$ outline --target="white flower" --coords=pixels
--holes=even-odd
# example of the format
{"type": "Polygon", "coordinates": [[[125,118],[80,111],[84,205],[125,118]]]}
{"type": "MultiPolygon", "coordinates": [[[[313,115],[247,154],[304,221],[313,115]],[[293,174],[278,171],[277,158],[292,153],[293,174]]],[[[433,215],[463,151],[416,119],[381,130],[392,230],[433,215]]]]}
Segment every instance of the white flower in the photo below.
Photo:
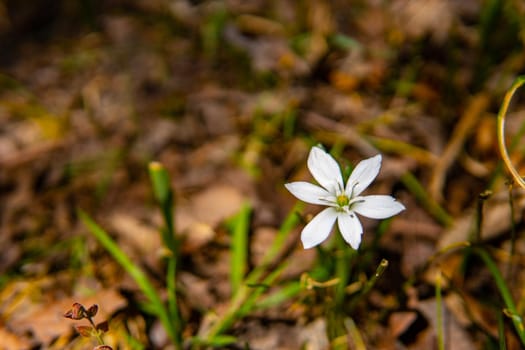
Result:
{"type": "Polygon", "coordinates": [[[340,231],[344,239],[352,248],[357,250],[360,244],[363,231],[362,226],[356,213],[370,218],[379,219],[388,218],[400,212],[406,208],[391,196],[387,195],[379,195],[359,196],[378,175],[381,164],[381,155],[379,154],[371,158],[361,161],[352,172],[345,186],[340,168],[336,161],[321,148],[316,146],[311,149],[308,159],[307,165],[313,177],[321,186],[305,182],[292,182],[284,185],[296,198],[309,203],[329,206],[311,220],[304,228],[301,234],[301,239],[305,249],[311,248],[325,241],[329,235],[336,220],[340,231]]]}

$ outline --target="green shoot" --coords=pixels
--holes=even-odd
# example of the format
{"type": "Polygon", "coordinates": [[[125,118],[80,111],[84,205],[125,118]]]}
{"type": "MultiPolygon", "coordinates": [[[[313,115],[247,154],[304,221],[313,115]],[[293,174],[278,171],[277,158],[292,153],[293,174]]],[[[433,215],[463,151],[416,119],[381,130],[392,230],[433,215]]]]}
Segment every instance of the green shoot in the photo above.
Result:
{"type": "Polygon", "coordinates": [[[172,254],[177,254],[177,245],[175,239],[173,212],[173,195],[170,184],[169,174],[162,164],[155,162],[151,162],[149,165],[149,172],[154,196],[160,206],[166,227],[162,231],[163,244],[169,249],[172,254]]]}
{"type": "MultiPolygon", "coordinates": [[[[163,165],[157,162],[153,162],[149,164],[149,172],[152,185],[153,193],[160,207],[165,223],[165,227],[161,229],[164,246],[168,248],[169,253],[166,259],[167,266],[166,269],[166,281],[168,305],[168,311],[169,317],[175,329],[175,334],[179,336],[182,328],[177,303],[176,276],[177,269],[178,243],[175,237],[175,225],[173,215],[173,193],[171,189],[169,174],[163,165]]],[[[180,338],[177,338],[178,344],[182,343],[180,338]]]]}
{"type": "Polygon", "coordinates": [[[279,305],[288,300],[299,294],[299,292],[302,290],[300,281],[292,281],[287,284],[273,294],[267,296],[259,301],[256,306],[259,309],[266,309],[274,306],[279,305]]]}

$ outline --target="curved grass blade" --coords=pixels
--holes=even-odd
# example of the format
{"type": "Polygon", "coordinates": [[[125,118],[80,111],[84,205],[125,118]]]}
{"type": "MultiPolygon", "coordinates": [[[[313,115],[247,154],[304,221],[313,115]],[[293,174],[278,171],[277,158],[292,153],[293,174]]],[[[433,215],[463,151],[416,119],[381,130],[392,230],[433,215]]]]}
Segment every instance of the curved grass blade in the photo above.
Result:
{"type": "Polygon", "coordinates": [[[484,250],[478,247],[474,250],[483,261],[491,273],[499,290],[506,307],[506,313],[510,318],[518,335],[523,346],[525,346],[525,329],[522,318],[519,314],[511,294],[506,284],[502,275],[497,266],[488,253],[484,250]]]}
{"type": "Polygon", "coordinates": [[[105,230],[98,225],[82,210],[78,210],[78,216],[90,231],[100,243],[126,271],[135,281],[148,300],[150,305],[150,310],[158,317],[169,336],[176,346],[181,344],[180,335],[176,331],[173,323],[159,295],[144,272],[135,264],[131,260],[118,246],[105,230]]]}

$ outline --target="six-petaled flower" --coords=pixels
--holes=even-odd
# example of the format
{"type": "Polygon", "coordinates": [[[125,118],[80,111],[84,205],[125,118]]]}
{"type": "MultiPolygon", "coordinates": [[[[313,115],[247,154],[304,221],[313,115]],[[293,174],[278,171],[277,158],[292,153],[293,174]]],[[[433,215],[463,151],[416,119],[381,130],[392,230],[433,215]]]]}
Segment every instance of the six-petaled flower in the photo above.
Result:
{"type": "Polygon", "coordinates": [[[345,241],[354,249],[358,249],[363,231],[361,223],[356,214],[375,219],[384,219],[397,214],[406,208],[391,196],[387,195],[375,195],[361,196],[362,193],[378,175],[381,164],[381,155],[377,155],[371,158],[361,161],[352,172],[345,186],[340,168],[335,159],[319,147],[315,146],[311,149],[307,163],[310,172],[320,186],[306,182],[294,182],[285,184],[286,188],[296,197],[304,202],[328,206],[311,220],[304,228],[301,234],[301,239],[305,249],[311,248],[318,245],[327,239],[336,221],[339,229],[345,241]]]}

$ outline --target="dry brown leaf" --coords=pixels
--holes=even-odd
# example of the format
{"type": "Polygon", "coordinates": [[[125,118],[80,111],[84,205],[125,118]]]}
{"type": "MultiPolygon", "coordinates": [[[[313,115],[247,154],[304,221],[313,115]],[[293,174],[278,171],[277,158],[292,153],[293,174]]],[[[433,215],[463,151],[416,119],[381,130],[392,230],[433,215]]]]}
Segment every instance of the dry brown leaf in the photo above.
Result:
{"type": "Polygon", "coordinates": [[[328,349],[329,347],[329,341],[326,334],[326,321],[322,318],[318,318],[312,322],[302,327],[299,332],[298,337],[299,340],[305,350],[328,349]]]}
{"type": "Polygon", "coordinates": [[[250,349],[269,349],[290,350],[303,348],[298,333],[302,330],[300,326],[291,326],[284,323],[275,322],[269,323],[258,322],[258,320],[251,320],[249,321],[243,322],[244,334],[239,336],[239,344],[249,344],[250,349]]]}
{"type": "Polygon", "coordinates": [[[227,185],[214,185],[192,196],[188,203],[183,203],[177,207],[176,216],[177,232],[184,233],[188,240],[197,239],[202,239],[205,243],[209,238],[209,230],[203,230],[201,225],[205,225],[213,230],[219,224],[239,211],[246,199],[240,191],[236,187],[227,185]],[[201,237],[204,233],[205,237],[201,237]]]}
{"type": "Polygon", "coordinates": [[[401,270],[403,274],[407,278],[414,275],[417,271],[427,263],[429,259],[435,252],[435,243],[427,240],[415,239],[409,239],[406,235],[403,241],[403,254],[401,260],[401,270]]]}
{"type": "Polygon", "coordinates": [[[210,283],[212,282],[208,279],[204,279],[197,276],[188,272],[182,271],[178,275],[179,283],[180,281],[183,293],[187,296],[185,299],[194,308],[198,310],[208,310],[213,309],[214,305],[216,301],[211,292],[210,283]]]}
{"type": "Polygon", "coordinates": [[[464,260],[464,257],[460,254],[449,254],[451,255],[440,256],[436,257],[433,264],[426,269],[424,273],[423,278],[426,282],[434,286],[439,278],[443,287],[448,286],[448,281],[457,277],[458,270],[460,272],[460,267],[464,260]]]}
{"type": "MultiPolygon", "coordinates": [[[[449,312],[448,308],[444,307],[443,310],[443,320],[447,320],[443,324],[443,334],[445,346],[453,347],[454,349],[471,350],[475,350],[476,348],[468,333],[461,325],[456,318],[455,315],[449,312]]],[[[437,314],[437,304],[435,299],[429,299],[424,301],[419,301],[417,308],[425,317],[429,323],[429,327],[431,331],[427,336],[432,336],[434,345],[437,334],[438,325],[437,314]]]]}
{"type": "Polygon", "coordinates": [[[310,68],[306,61],[293,52],[284,38],[274,37],[261,37],[254,39],[242,35],[238,29],[232,25],[228,25],[224,31],[225,38],[230,44],[240,49],[246,50],[251,59],[251,63],[255,71],[262,72],[276,72],[286,76],[303,76],[310,72],[310,68]]]}
{"type": "MultiPolygon", "coordinates": [[[[367,56],[367,52],[361,48],[349,50],[346,55],[337,65],[330,75],[331,83],[337,88],[347,93],[353,91],[363,81],[368,81],[372,76],[380,74],[374,78],[380,81],[381,65],[381,61],[371,59],[367,56]]],[[[364,115],[359,117],[365,119],[364,115]]]]}
{"type": "Polygon", "coordinates": [[[392,12],[398,21],[398,25],[406,34],[410,38],[419,38],[426,34],[430,34],[433,39],[438,42],[443,42],[448,37],[448,33],[454,21],[454,13],[449,1],[443,0],[427,0],[421,1],[399,0],[392,3],[393,10],[392,12]]]}
{"type": "Polygon", "coordinates": [[[0,350],[28,349],[32,348],[32,344],[23,334],[17,335],[2,326],[0,326],[0,340],[1,338],[0,350]]]}
{"type": "Polygon", "coordinates": [[[254,35],[284,36],[285,30],[284,26],[280,23],[267,18],[262,17],[248,14],[242,14],[236,18],[236,24],[242,32],[247,33],[254,35]]]}
{"type": "MultiPolygon", "coordinates": [[[[48,344],[55,338],[60,335],[68,333],[72,330],[72,324],[77,323],[67,319],[63,316],[66,311],[69,310],[74,302],[79,302],[87,307],[96,303],[99,307],[99,312],[95,319],[98,321],[106,320],[110,314],[126,305],[125,299],[118,293],[114,290],[107,289],[100,291],[89,297],[69,297],[59,300],[42,303],[35,303],[29,300],[20,306],[25,308],[14,313],[7,324],[10,328],[16,330],[20,335],[28,332],[32,333],[35,340],[44,344],[48,344]]],[[[78,324],[83,324],[79,321],[78,324]]]]}
{"type": "Polygon", "coordinates": [[[150,226],[140,221],[137,216],[122,212],[117,212],[110,216],[109,221],[110,224],[118,234],[121,245],[126,252],[131,247],[130,257],[137,257],[138,259],[145,260],[151,266],[156,266],[162,253],[162,248],[159,229],[150,226]]]}
{"type": "Polygon", "coordinates": [[[277,234],[278,230],[272,227],[257,227],[251,237],[250,242],[250,256],[251,262],[255,267],[261,264],[265,255],[269,249],[275,238],[277,234]]]}
{"type": "Polygon", "coordinates": [[[333,33],[335,26],[335,21],[334,14],[331,9],[329,1],[323,0],[319,0],[315,1],[308,1],[307,4],[307,18],[308,24],[312,31],[316,32],[323,35],[327,35],[333,33]]]}
{"type": "Polygon", "coordinates": [[[301,274],[310,270],[312,266],[314,266],[317,255],[315,251],[311,249],[303,249],[299,241],[298,237],[292,244],[294,244],[296,248],[292,253],[289,259],[289,263],[284,270],[281,276],[283,279],[290,278],[298,278],[301,274]]]}
{"type": "Polygon", "coordinates": [[[496,119],[491,115],[484,115],[481,119],[476,128],[476,132],[474,134],[474,146],[477,152],[482,154],[493,153],[496,148],[497,150],[497,140],[496,133],[493,131],[496,130],[496,119]]]}
{"type": "Polygon", "coordinates": [[[402,334],[407,331],[407,330],[414,322],[417,318],[417,313],[413,311],[406,311],[404,312],[396,312],[392,314],[389,318],[388,322],[390,331],[393,336],[397,338],[402,334]]]}
{"type": "Polygon", "coordinates": [[[464,328],[471,326],[473,322],[477,325],[481,327],[495,338],[498,338],[497,320],[493,308],[482,304],[475,298],[471,297],[466,294],[460,295],[456,293],[451,293],[445,297],[445,302],[449,310],[454,314],[458,321],[464,328]]]}

